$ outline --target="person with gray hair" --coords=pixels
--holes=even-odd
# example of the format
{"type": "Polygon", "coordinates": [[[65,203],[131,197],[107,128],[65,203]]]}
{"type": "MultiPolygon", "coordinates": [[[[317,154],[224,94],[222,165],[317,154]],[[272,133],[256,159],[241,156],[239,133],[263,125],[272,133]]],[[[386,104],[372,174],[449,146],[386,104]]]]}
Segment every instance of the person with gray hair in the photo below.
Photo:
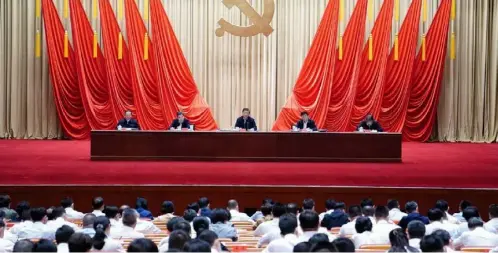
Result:
{"type": "Polygon", "coordinates": [[[95,215],[91,213],[87,213],[89,214],[85,214],[82,221],[83,229],[82,229],[79,231],[78,232],[89,235],[91,237],[93,237],[95,235],[95,231],[93,226],[96,218],[96,215],[95,215]]]}
{"type": "Polygon", "coordinates": [[[454,249],[459,250],[464,247],[498,247],[498,235],[485,230],[483,227],[484,223],[479,217],[473,217],[468,220],[468,225],[469,231],[465,232],[458,238],[453,242],[454,249]]]}
{"type": "Polygon", "coordinates": [[[115,230],[111,232],[111,237],[116,238],[114,239],[129,238],[143,238],[145,234],[135,231],[135,226],[136,228],[138,218],[136,210],[129,208],[125,208],[122,213],[122,221],[123,225],[115,230]]]}
{"type": "Polygon", "coordinates": [[[232,199],[228,201],[227,208],[230,213],[231,217],[231,220],[229,221],[247,221],[253,223],[255,222],[245,213],[239,211],[239,206],[238,202],[234,199],[232,199]]]}

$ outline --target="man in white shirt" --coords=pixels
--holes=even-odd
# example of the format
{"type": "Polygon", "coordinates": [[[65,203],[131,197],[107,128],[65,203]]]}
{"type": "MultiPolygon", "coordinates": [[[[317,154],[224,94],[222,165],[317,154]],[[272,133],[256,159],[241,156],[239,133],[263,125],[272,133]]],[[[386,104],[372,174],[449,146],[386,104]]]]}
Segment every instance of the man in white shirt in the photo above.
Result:
{"type": "Polygon", "coordinates": [[[74,203],[72,199],[68,197],[67,197],[62,200],[61,201],[61,206],[64,208],[68,219],[82,219],[84,215],[84,213],[74,210],[74,203]]]}
{"type": "Polygon", "coordinates": [[[57,229],[57,230],[55,234],[55,238],[57,245],[57,252],[60,253],[68,253],[69,251],[68,242],[71,235],[75,233],[75,230],[69,226],[65,225],[64,225],[57,229]]]}
{"type": "Polygon", "coordinates": [[[352,240],[354,244],[357,249],[364,245],[383,244],[381,239],[378,234],[376,234],[372,233],[372,228],[373,226],[371,220],[367,217],[358,217],[356,220],[355,228],[357,233],[353,235],[352,240]]]}
{"type": "Polygon", "coordinates": [[[498,246],[498,235],[492,233],[487,231],[483,227],[484,223],[480,218],[472,217],[468,222],[469,231],[465,232],[457,239],[453,243],[453,245],[456,250],[460,250],[463,247],[494,247],[498,246]]]}
{"type": "Polygon", "coordinates": [[[256,236],[262,236],[268,233],[277,231],[276,232],[280,235],[280,231],[278,225],[280,216],[286,213],[286,209],[284,205],[278,202],[273,205],[272,211],[273,219],[269,221],[266,221],[260,224],[254,232],[255,237],[256,236]]]}
{"type": "Polygon", "coordinates": [[[398,222],[405,216],[407,216],[408,215],[400,210],[400,205],[397,199],[391,199],[387,202],[387,206],[389,210],[389,220],[394,221],[398,221],[398,222]]]}
{"type": "Polygon", "coordinates": [[[280,217],[279,222],[279,226],[281,233],[281,238],[272,241],[264,251],[265,252],[292,252],[295,245],[297,241],[296,230],[297,226],[298,226],[297,222],[297,218],[292,214],[285,214],[280,217]]]}
{"type": "Polygon", "coordinates": [[[457,224],[459,223],[458,219],[453,216],[448,212],[449,210],[449,206],[447,201],[443,200],[438,200],[435,205],[435,208],[437,208],[441,210],[445,213],[443,220],[443,223],[450,223],[457,224]]]}
{"type": "Polygon", "coordinates": [[[471,202],[466,200],[462,200],[459,205],[459,213],[455,213],[454,212],[453,217],[456,218],[459,223],[464,222],[466,222],[465,218],[463,216],[463,212],[467,207],[471,207],[472,205],[472,203],[471,202]]]}
{"type": "Polygon", "coordinates": [[[420,242],[426,233],[426,227],[424,223],[418,220],[412,220],[408,225],[407,229],[407,233],[409,240],[409,246],[419,249],[420,249],[420,242]]]}
{"type": "Polygon", "coordinates": [[[2,220],[0,220],[0,252],[12,252],[14,244],[12,241],[4,239],[4,235],[6,226],[5,222],[2,220]]]}
{"type": "Polygon", "coordinates": [[[161,233],[161,229],[160,229],[155,225],[151,222],[147,220],[140,219],[140,214],[135,210],[137,218],[137,223],[135,227],[135,231],[145,234],[154,234],[161,233]]]}
{"type": "Polygon", "coordinates": [[[362,207],[362,210],[363,216],[368,217],[371,221],[371,223],[375,225],[376,221],[376,220],[374,216],[375,212],[375,208],[372,206],[364,206],[366,207],[362,207]]]}
{"type": "Polygon", "coordinates": [[[381,238],[381,244],[390,244],[389,238],[389,234],[393,229],[400,228],[399,226],[389,221],[389,210],[384,206],[377,206],[375,209],[375,213],[376,223],[373,227],[372,232],[373,233],[377,235],[381,238]]]}
{"type": "Polygon", "coordinates": [[[488,209],[489,217],[490,220],[484,225],[484,228],[488,231],[497,234],[498,232],[498,205],[496,204],[491,204],[488,209]]]}
{"type": "MultiPolygon", "coordinates": [[[[309,240],[312,236],[318,233],[322,233],[322,230],[318,229],[320,228],[320,223],[319,216],[315,211],[309,210],[305,210],[307,211],[302,212],[299,217],[299,223],[302,231],[303,231],[301,235],[297,238],[297,240],[296,244],[301,242],[305,242],[309,240]]],[[[327,235],[329,237],[329,241],[333,241],[336,237],[330,234],[328,232],[327,235]]]]}
{"type": "Polygon", "coordinates": [[[480,215],[477,208],[473,206],[472,206],[465,208],[462,212],[462,216],[465,220],[465,222],[461,222],[458,226],[458,229],[456,235],[454,236],[454,240],[455,239],[459,237],[465,232],[469,231],[468,223],[467,221],[474,217],[476,218],[480,218],[480,215]]]}
{"type": "Polygon", "coordinates": [[[123,210],[122,217],[122,222],[123,226],[122,226],[118,229],[115,230],[114,234],[111,234],[112,237],[117,239],[126,238],[143,238],[145,234],[135,231],[135,229],[137,222],[136,210],[129,208],[123,210]]]}
{"type": "Polygon", "coordinates": [[[79,228],[76,224],[66,221],[66,217],[65,210],[63,207],[57,207],[52,210],[52,215],[54,218],[54,220],[51,220],[47,222],[47,226],[52,230],[56,231],[56,230],[64,225],[66,225],[76,230],[79,228]]]}
{"type": "Polygon", "coordinates": [[[247,221],[253,223],[255,222],[245,213],[239,212],[239,206],[237,201],[233,199],[228,201],[227,209],[229,210],[231,216],[231,220],[229,221],[247,221]]]}
{"type": "Polygon", "coordinates": [[[325,203],[325,207],[326,211],[319,214],[320,221],[323,220],[324,216],[333,212],[335,208],[336,202],[334,199],[327,199],[325,203]]]}
{"type": "Polygon", "coordinates": [[[93,214],[97,217],[101,216],[105,216],[105,213],[104,215],[103,211],[105,208],[104,199],[101,197],[95,197],[92,201],[92,205],[93,209],[92,214],[93,214]]]}
{"type": "Polygon", "coordinates": [[[46,239],[53,240],[55,237],[55,231],[49,228],[46,224],[47,220],[46,209],[44,208],[32,208],[30,211],[31,218],[33,223],[31,226],[26,226],[20,229],[17,236],[21,239],[46,239]]]}
{"type": "Polygon", "coordinates": [[[428,215],[430,222],[431,223],[426,226],[426,235],[432,234],[435,230],[440,229],[446,230],[451,236],[452,237],[456,236],[458,232],[458,225],[451,223],[443,223],[443,219],[444,215],[443,211],[437,208],[434,208],[429,210],[428,215]]]}
{"type": "Polygon", "coordinates": [[[119,212],[119,208],[115,206],[106,206],[104,210],[104,212],[106,216],[110,221],[111,227],[111,234],[113,229],[114,230],[122,226],[122,224],[120,220],[121,216],[121,215],[119,212]]]}
{"type": "Polygon", "coordinates": [[[356,232],[355,226],[357,218],[362,216],[361,207],[357,205],[354,205],[349,207],[348,213],[350,218],[350,222],[346,224],[341,227],[339,233],[339,237],[346,237],[346,236],[355,234],[356,232]]]}

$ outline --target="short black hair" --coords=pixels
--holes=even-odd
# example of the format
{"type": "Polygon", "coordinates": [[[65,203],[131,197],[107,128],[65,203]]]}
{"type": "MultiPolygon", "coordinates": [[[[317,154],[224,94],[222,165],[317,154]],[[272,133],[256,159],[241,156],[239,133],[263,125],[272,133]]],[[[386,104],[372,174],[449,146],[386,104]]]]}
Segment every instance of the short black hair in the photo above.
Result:
{"type": "Polygon", "coordinates": [[[66,213],[64,208],[62,207],[56,207],[52,209],[51,215],[53,219],[60,218],[58,217],[63,217],[65,213],[66,213]]]}
{"type": "Polygon", "coordinates": [[[101,197],[97,197],[93,198],[92,202],[92,206],[94,210],[97,210],[103,207],[104,205],[104,199],[101,197]]]}
{"type": "Polygon", "coordinates": [[[418,206],[417,202],[413,201],[410,201],[405,204],[405,209],[407,213],[411,213],[417,210],[418,206]]]}
{"type": "Polygon", "coordinates": [[[30,207],[30,203],[26,201],[20,201],[15,208],[15,210],[21,220],[22,221],[29,220],[30,218],[29,211],[30,207]]]}
{"type": "Polygon", "coordinates": [[[389,211],[387,207],[385,206],[377,206],[375,209],[375,218],[387,218],[389,215],[389,211]]]}
{"type": "Polygon", "coordinates": [[[313,235],[308,241],[313,245],[323,242],[329,242],[329,238],[328,238],[327,234],[321,233],[317,233],[313,235]]]}
{"type": "Polygon", "coordinates": [[[297,215],[299,211],[299,208],[296,203],[288,203],[286,207],[286,212],[292,214],[297,215]]]}
{"type": "Polygon", "coordinates": [[[443,211],[444,212],[445,212],[449,210],[449,206],[447,201],[445,200],[438,200],[437,202],[436,200],[435,208],[437,208],[443,211]]]}
{"type": "Polygon", "coordinates": [[[210,216],[211,221],[213,224],[220,223],[224,223],[230,220],[229,219],[228,211],[224,209],[219,208],[215,208],[211,213],[211,218],[210,216]]]}
{"type": "Polygon", "coordinates": [[[33,250],[33,252],[57,252],[57,247],[53,242],[53,241],[46,239],[41,239],[34,245],[33,250]]]}
{"type": "Polygon", "coordinates": [[[31,208],[30,211],[31,218],[33,222],[35,222],[42,221],[45,216],[47,215],[46,213],[46,209],[42,207],[37,207],[39,208],[31,208]]]}
{"type": "Polygon", "coordinates": [[[27,239],[23,239],[16,242],[13,247],[13,252],[33,252],[34,245],[35,245],[31,240],[27,239]]]}
{"type": "Polygon", "coordinates": [[[367,198],[362,200],[361,199],[360,205],[363,209],[366,206],[372,206],[373,208],[374,204],[374,203],[372,199],[371,198],[367,198]]]}
{"type": "Polygon", "coordinates": [[[366,207],[362,207],[362,212],[364,216],[370,216],[370,217],[374,216],[375,212],[375,208],[374,210],[373,206],[364,206],[366,207]]]}
{"type": "Polygon", "coordinates": [[[199,206],[198,202],[194,202],[192,203],[187,206],[187,209],[191,209],[195,211],[196,213],[199,212],[200,207],[199,206]]]}
{"type": "Polygon", "coordinates": [[[358,217],[356,220],[355,225],[355,229],[358,234],[362,233],[366,231],[372,231],[372,228],[373,226],[371,221],[370,218],[366,217],[358,217]]]}
{"type": "Polygon", "coordinates": [[[197,238],[206,242],[212,247],[217,239],[218,239],[218,235],[214,232],[210,230],[203,230],[197,237],[197,238]]]}
{"type": "Polygon", "coordinates": [[[490,217],[491,218],[498,218],[498,205],[496,204],[491,204],[488,209],[489,211],[488,210],[490,217]]]}
{"type": "Polygon", "coordinates": [[[88,213],[83,216],[82,223],[83,227],[92,226],[93,228],[94,221],[95,223],[96,215],[92,213],[88,213]]]}
{"type": "Polygon", "coordinates": [[[181,250],[182,250],[186,242],[190,240],[191,238],[189,234],[182,230],[175,230],[177,231],[173,231],[169,236],[168,242],[169,246],[167,247],[181,250]]]}
{"type": "Polygon", "coordinates": [[[286,213],[286,209],[285,205],[282,204],[278,202],[272,206],[272,212],[273,216],[278,218],[279,217],[286,213]]]}
{"type": "Polygon", "coordinates": [[[315,205],[315,201],[314,200],[310,198],[307,198],[303,200],[302,207],[305,210],[311,210],[313,209],[315,205]]]}
{"type": "Polygon", "coordinates": [[[140,238],[133,240],[129,245],[127,251],[128,252],[159,252],[157,245],[151,240],[147,238],[140,238]]]}
{"type": "Polygon", "coordinates": [[[337,202],[333,199],[327,199],[325,202],[325,207],[327,210],[331,210],[335,209],[336,203],[337,202]]]}
{"type": "Polygon", "coordinates": [[[324,242],[320,242],[312,245],[310,249],[310,252],[337,252],[337,250],[333,244],[328,241],[324,242]]]}
{"type": "Polygon", "coordinates": [[[479,211],[478,211],[477,207],[471,206],[466,208],[465,208],[462,213],[463,219],[464,217],[467,222],[472,218],[477,217],[480,217],[479,211]]]}
{"type": "Polygon", "coordinates": [[[185,115],[182,113],[184,112],[179,111],[177,112],[177,116],[185,115]]]}
{"type": "Polygon", "coordinates": [[[469,229],[473,229],[477,227],[481,227],[485,224],[484,223],[479,217],[473,217],[468,220],[468,227],[469,229]]]}
{"type": "Polygon", "coordinates": [[[468,207],[473,206],[473,205],[470,201],[466,200],[462,200],[459,205],[460,210],[462,211],[466,209],[468,207]]]}
{"type": "Polygon", "coordinates": [[[63,208],[67,208],[72,206],[74,202],[73,201],[70,197],[66,197],[62,199],[60,203],[63,208]]]}
{"type": "Polygon", "coordinates": [[[362,216],[362,211],[360,206],[358,205],[353,205],[349,207],[348,212],[349,217],[352,218],[360,216],[362,216]]]}
{"type": "Polygon", "coordinates": [[[142,197],[138,197],[136,201],[136,209],[142,208],[146,210],[148,209],[148,201],[146,199],[142,197]]]}
{"type": "Polygon", "coordinates": [[[86,252],[90,250],[92,248],[93,244],[92,239],[89,235],[81,233],[75,233],[70,236],[70,237],[68,241],[69,251],[72,252],[86,252]]]}
{"type": "Polygon", "coordinates": [[[389,210],[396,208],[399,208],[400,205],[398,200],[394,199],[389,199],[387,203],[387,206],[389,210]]]}
{"type": "Polygon", "coordinates": [[[209,199],[206,197],[202,197],[198,200],[199,208],[203,209],[201,208],[206,208],[210,203],[209,199]]]}
{"type": "Polygon", "coordinates": [[[189,234],[191,233],[191,228],[190,223],[184,220],[181,220],[174,225],[173,230],[173,231],[180,230],[181,230],[189,234]]]}
{"type": "Polygon", "coordinates": [[[269,204],[266,204],[262,205],[260,209],[262,214],[264,215],[262,216],[267,216],[272,214],[273,205],[269,204]]]}
{"type": "Polygon", "coordinates": [[[407,231],[410,238],[411,239],[417,238],[421,238],[425,235],[426,231],[426,228],[424,223],[418,220],[414,220],[410,222],[409,222],[407,226],[407,231]]]}
{"type": "Polygon", "coordinates": [[[193,227],[197,234],[199,234],[203,231],[205,230],[209,230],[210,223],[208,219],[205,217],[200,216],[195,218],[194,217],[193,223],[193,227]]]}
{"type": "Polygon", "coordinates": [[[247,111],[248,112],[250,113],[250,109],[248,108],[243,108],[242,111],[243,112],[247,111]]]}
{"type": "Polygon", "coordinates": [[[11,203],[11,199],[9,195],[0,195],[0,208],[8,208],[11,203]]]}
{"type": "Polygon", "coordinates": [[[185,220],[181,217],[174,217],[172,218],[167,222],[166,227],[169,232],[175,231],[174,230],[174,226],[179,222],[185,220]]]}
{"type": "Polygon", "coordinates": [[[299,215],[299,219],[300,225],[304,232],[305,231],[314,230],[318,229],[320,220],[319,219],[319,215],[314,211],[309,210],[305,210],[299,215]]]}
{"type": "Polygon", "coordinates": [[[63,243],[67,243],[68,242],[71,235],[75,233],[74,229],[67,225],[64,225],[62,226],[56,230],[55,237],[57,244],[63,243]]]}
{"type": "Polygon", "coordinates": [[[355,246],[353,242],[353,241],[348,238],[338,238],[331,242],[334,245],[338,252],[355,252],[355,246]]]}
{"type": "Polygon", "coordinates": [[[293,252],[310,252],[311,247],[311,243],[307,242],[301,242],[295,245],[293,249],[293,252]]]}
{"type": "Polygon", "coordinates": [[[344,202],[337,202],[335,206],[335,209],[342,210],[346,208],[346,206],[344,202]]]}
{"type": "Polygon", "coordinates": [[[428,217],[430,221],[440,221],[444,217],[444,213],[441,209],[437,208],[431,208],[433,209],[429,209],[428,213],[428,217]]]}
{"type": "Polygon", "coordinates": [[[420,248],[422,252],[444,252],[444,244],[442,240],[438,237],[434,235],[431,234],[423,237],[420,243],[420,248]]]}
{"type": "Polygon", "coordinates": [[[273,205],[275,202],[274,203],[273,199],[269,198],[264,198],[262,202],[262,205],[268,204],[273,205]]]}
{"type": "Polygon", "coordinates": [[[184,246],[182,250],[185,252],[211,252],[211,246],[206,242],[202,240],[198,239],[195,239],[188,241],[184,246]]]}
{"type": "Polygon", "coordinates": [[[308,112],[304,111],[303,110],[300,114],[301,116],[305,115],[309,115],[308,112]]]}
{"type": "Polygon", "coordinates": [[[137,217],[135,209],[127,208],[123,210],[122,217],[122,221],[123,225],[127,226],[132,227],[137,224],[137,217]]]}
{"type": "Polygon", "coordinates": [[[450,244],[451,236],[448,231],[442,229],[438,229],[434,231],[433,231],[432,235],[433,235],[440,238],[443,242],[445,246],[448,246],[450,244]]]}
{"type": "Polygon", "coordinates": [[[103,211],[103,212],[107,218],[112,219],[114,219],[119,213],[119,208],[116,206],[106,206],[103,211]]]}
{"type": "Polygon", "coordinates": [[[284,214],[279,218],[279,222],[278,225],[280,229],[282,235],[284,236],[288,234],[293,234],[295,231],[298,225],[297,219],[295,215],[291,214],[284,214]]]}
{"type": "Polygon", "coordinates": [[[228,209],[234,209],[238,207],[238,202],[234,199],[232,199],[228,201],[227,206],[228,209]]]}
{"type": "Polygon", "coordinates": [[[191,222],[197,217],[197,213],[192,209],[186,209],[183,214],[183,217],[186,221],[191,222]]]}
{"type": "Polygon", "coordinates": [[[175,209],[174,203],[171,201],[165,201],[162,203],[161,210],[161,214],[165,214],[174,213],[175,209]]]}

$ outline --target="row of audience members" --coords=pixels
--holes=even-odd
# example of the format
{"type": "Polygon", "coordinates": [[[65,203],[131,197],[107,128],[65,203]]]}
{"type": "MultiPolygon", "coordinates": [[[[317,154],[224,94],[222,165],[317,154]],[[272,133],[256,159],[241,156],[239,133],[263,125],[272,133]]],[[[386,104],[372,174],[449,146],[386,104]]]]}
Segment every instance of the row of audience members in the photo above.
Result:
{"type": "Polygon", "coordinates": [[[269,199],[264,200],[260,210],[251,216],[239,211],[238,203],[234,200],[229,201],[226,209],[211,209],[208,198],[202,198],[188,206],[181,217],[176,215],[174,204],[170,201],[164,201],[161,210],[161,215],[154,217],[147,207],[147,200],[138,197],[134,210],[128,206],[106,206],[102,197],[93,198],[93,213],[84,214],[75,210],[73,201],[69,198],[62,199],[60,207],[52,207],[47,210],[30,206],[28,202],[20,202],[14,210],[10,209],[10,197],[0,196],[1,233],[0,251],[18,251],[20,247],[32,247],[31,251],[37,251],[40,247],[47,251],[54,239],[57,243],[55,250],[59,252],[107,251],[111,252],[123,251],[121,239],[128,238],[138,238],[130,244],[128,251],[146,250],[163,252],[174,251],[204,252],[195,250],[209,246],[209,252],[228,251],[217,238],[229,238],[236,242],[238,236],[237,231],[231,222],[238,221],[247,221],[253,224],[255,236],[261,236],[257,247],[267,246],[264,252],[343,251],[353,251],[365,245],[378,244],[391,244],[390,252],[448,251],[465,247],[498,247],[498,205],[489,206],[490,221],[484,224],[476,207],[466,200],[460,203],[460,212],[450,216],[447,202],[440,199],[425,217],[419,213],[417,202],[409,201],[402,212],[398,201],[390,200],[386,206],[375,206],[371,199],[364,199],[360,205],[352,205],[346,210],[345,203],[326,200],[326,211],[319,214],[315,211],[315,202],[311,199],[305,199],[300,209],[296,203],[286,204],[276,203],[269,199]],[[144,234],[161,233],[161,229],[152,223],[151,219],[166,221],[166,230],[168,234],[157,246],[150,240],[143,238],[144,234]],[[7,231],[4,220],[19,221],[7,231]],[[71,222],[72,219],[82,219],[82,228],[71,222]],[[329,231],[334,228],[340,229],[337,237],[329,231]],[[36,239],[43,239],[35,244],[28,239],[36,239]]]}

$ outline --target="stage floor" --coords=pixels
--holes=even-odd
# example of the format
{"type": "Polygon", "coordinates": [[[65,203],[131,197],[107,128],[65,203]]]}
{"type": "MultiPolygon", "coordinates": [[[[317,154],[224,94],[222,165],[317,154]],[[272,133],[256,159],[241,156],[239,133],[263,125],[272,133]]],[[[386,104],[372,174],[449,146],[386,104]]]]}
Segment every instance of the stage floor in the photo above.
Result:
{"type": "Polygon", "coordinates": [[[151,162],[104,162],[90,161],[90,141],[28,140],[0,140],[0,184],[5,185],[187,185],[235,185],[294,186],[365,187],[404,187],[498,189],[498,144],[440,143],[403,143],[403,163],[314,163],[280,162],[175,162],[171,161],[151,162]]]}

